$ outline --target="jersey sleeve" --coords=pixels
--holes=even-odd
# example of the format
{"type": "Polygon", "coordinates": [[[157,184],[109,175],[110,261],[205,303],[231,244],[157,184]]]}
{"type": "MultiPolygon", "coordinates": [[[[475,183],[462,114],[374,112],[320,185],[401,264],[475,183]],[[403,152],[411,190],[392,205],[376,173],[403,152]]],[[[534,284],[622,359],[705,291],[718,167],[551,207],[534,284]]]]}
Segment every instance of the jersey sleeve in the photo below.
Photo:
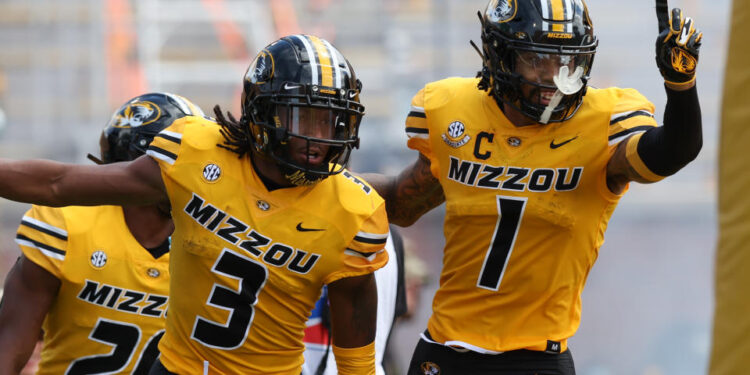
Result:
{"type": "Polygon", "coordinates": [[[181,146],[183,133],[187,122],[190,116],[187,116],[180,119],[176,120],[169,126],[156,135],[147,150],[147,154],[158,162],[163,170],[168,169],[177,161],[181,146]]]}
{"type": "Polygon", "coordinates": [[[423,88],[412,98],[410,110],[407,116],[405,124],[407,137],[408,137],[407,144],[409,148],[416,150],[428,157],[432,160],[432,152],[429,140],[429,130],[424,105],[425,99],[425,88],[423,88]]]}
{"type": "Polygon", "coordinates": [[[637,91],[633,89],[623,89],[620,93],[619,97],[612,110],[610,121],[608,137],[609,142],[609,146],[612,150],[622,141],[633,135],[642,133],[653,127],[657,127],[657,123],[654,117],[654,105],[641,94],[637,91]]]}
{"type": "Polygon", "coordinates": [[[388,223],[385,208],[385,202],[381,203],[372,215],[364,221],[359,230],[347,246],[342,255],[342,267],[338,270],[330,274],[324,281],[325,285],[343,278],[365,275],[383,267],[388,261],[388,256],[385,247],[389,233],[388,223]]]}
{"type": "Polygon", "coordinates": [[[68,245],[68,233],[64,215],[62,209],[34,205],[23,217],[19,226],[15,240],[26,258],[45,269],[56,277],[61,279],[62,266],[66,256],[68,245]]]}

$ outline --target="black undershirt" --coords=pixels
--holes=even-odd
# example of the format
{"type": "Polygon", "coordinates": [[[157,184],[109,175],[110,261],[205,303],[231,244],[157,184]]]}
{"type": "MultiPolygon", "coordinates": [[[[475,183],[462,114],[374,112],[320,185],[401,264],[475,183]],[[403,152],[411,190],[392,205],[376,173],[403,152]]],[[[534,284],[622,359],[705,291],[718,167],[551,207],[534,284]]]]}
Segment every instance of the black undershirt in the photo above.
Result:
{"type": "Polygon", "coordinates": [[[166,240],[156,247],[152,248],[146,248],[147,251],[156,259],[160,258],[160,257],[169,252],[170,248],[171,240],[169,236],[166,240]]]}

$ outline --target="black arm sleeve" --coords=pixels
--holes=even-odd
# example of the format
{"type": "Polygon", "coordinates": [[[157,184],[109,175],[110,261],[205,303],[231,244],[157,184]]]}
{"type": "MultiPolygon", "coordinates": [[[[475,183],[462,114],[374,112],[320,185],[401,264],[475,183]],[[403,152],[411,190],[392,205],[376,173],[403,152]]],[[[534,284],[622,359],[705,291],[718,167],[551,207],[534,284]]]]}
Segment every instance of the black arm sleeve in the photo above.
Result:
{"type": "Polygon", "coordinates": [[[654,173],[663,176],[669,176],[675,173],[696,158],[702,146],[702,126],[701,113],[696,86],[684,91],[677,91],[666,88],[667,100],[664,117],[663,126],[650,129],[642,135],[637,147],[638,154],[646,166],[654,173]]]}

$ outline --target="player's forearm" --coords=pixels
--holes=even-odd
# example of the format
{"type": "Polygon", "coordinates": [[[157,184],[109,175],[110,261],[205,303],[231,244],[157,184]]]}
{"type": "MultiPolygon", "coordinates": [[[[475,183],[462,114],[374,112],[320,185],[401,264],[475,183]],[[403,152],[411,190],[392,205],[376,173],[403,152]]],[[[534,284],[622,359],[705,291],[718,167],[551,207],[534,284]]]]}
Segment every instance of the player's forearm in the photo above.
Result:
{"type": "Polygon", "coordinates": [[[362,177],[370,183],[386,201],[386,208],[390,222],[403,227],[411,225],[421,216],[442,203],[445,199],[442,188],[438,180],[431,174],[429,161],[425,162],[420,154],[420,159],[404,170],[397,176],[389,176],[378,174],[363,174],[362,177]]]}
{"type": "Polygon", "coordinates": [[[11,337],[0,337],[0,375],[16,375],[20,373],[33,352],[33,346],[27,351],[20,351],[6,343],[11,340],[15,339],[11,337]]]}
{"type": "Polygon", "coordinates": [[[0,161],[0,196],[11,200],[28,203],[36,203],[50,206],[54,206],[58,199],[55,193],[55,185],[61,180],[65,170],[64,164],[45,160],[12,161],[4,159],[0,161]]]}
{"type": "Polygon", "coordinates": [[[157,203],[163,201],[166,197],[158,166],[148,156],[143,156],[141,161],[115,163],[104,165],[77,165],[61,163],[48,160],[32,160],[22,161],[0,160],[0,197],[16,201],[55,207],[74,205],[83,205],[90,206],[107,204],[114,205],[136,204],[141,205],[157,203]]]}
{"type": "Polygon", "coordinates": [[[359,276],[344,278],[328,284],[328,296],[330,304],[331,321],[334,345],[343,348],[359,348],[370,344],[375,340],[377,315],[377,289],[374,274],[368,274],[359,276]]]}
{"type": "Polygon", "coordinates": [[[53,276],[32,263],[23,256],[13,265],[5,280],[3,300],[0,306],[0,375],[11,374],[18,374],[31,356],[40,334],[43,320],[59,287],[59,281],[53,276]]]}
{"type": "Polygon", "coordinates": [[[679,91],[667,88],[667,102],[665,110],[663,126],[649,130],[642,136],[638,145],[638,153],[646,166],[657,175],[664,176],[672,175],[696,158],[702,147],[702,123],[700,106],[696,87],[687,88],[687,90],[679,91]]]}
{"type": "Polygon", "coordinates": [[[336,280],[328,285],[333,341],[333,350],[339,374],[354,375],[375,374],[375,356],[374,341],[376,333],[378,299],[376,282],[373,274],[369,274],[336,280]]]}

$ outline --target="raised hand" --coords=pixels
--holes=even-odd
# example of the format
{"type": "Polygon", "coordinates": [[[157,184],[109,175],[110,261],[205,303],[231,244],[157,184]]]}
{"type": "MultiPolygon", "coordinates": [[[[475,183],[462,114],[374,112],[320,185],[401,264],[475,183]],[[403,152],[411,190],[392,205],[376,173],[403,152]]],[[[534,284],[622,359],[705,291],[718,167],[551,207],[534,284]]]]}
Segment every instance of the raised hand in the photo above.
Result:
{"type": "Polygon", "coordinates": [[[667,0],[656,0],[656,10],[659,26],[659,35],[656,41],[656,63],[666,83],[674,87],[692,87],[695,79],[695,73],[699,56],[699,51],[703,35],[701,31],[695,27],[693,19],[685,16],[679,8],[673,9],[669,14],[667,0]]]}

